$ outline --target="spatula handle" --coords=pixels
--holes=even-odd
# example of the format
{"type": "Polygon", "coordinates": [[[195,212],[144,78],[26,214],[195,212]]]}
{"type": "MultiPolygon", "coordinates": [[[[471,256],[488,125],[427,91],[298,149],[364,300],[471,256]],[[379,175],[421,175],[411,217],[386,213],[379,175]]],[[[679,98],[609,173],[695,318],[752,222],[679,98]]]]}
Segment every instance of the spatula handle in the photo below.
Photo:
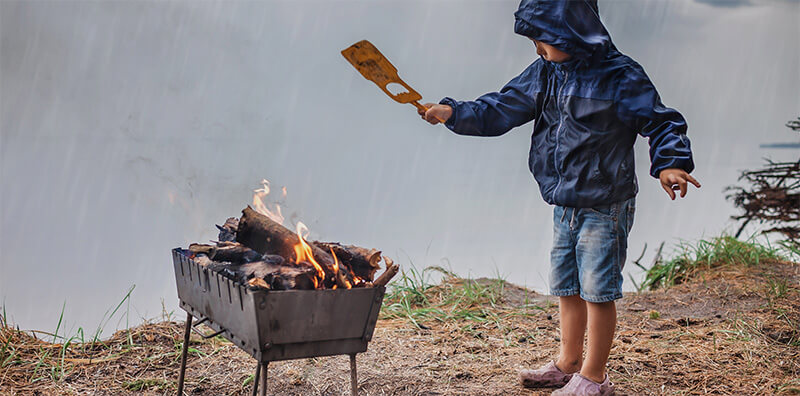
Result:
{"type": "MultiPolygon", "coordinates": [[[[428,108],[422,105],[417,101],[412,101],[414,102],[409,102],[413,105],[419,110],[422,111],[426,111],[430,108],[428,108]]],[[[434,117],[441,123],[444,124],[446,123],[446,120],[442,120],[442,119],[438,117],[434,117]]]]}

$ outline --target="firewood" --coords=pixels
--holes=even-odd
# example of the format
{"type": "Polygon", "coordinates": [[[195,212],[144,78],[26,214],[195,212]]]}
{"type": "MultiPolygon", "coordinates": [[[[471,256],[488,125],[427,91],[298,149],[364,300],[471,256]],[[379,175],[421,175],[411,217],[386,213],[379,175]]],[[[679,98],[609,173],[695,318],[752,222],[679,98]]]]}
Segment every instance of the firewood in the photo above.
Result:
{"type": "Polygon", "coordinates": [[[248,285],[255,289],[260,288],[266,289],[270,289],[270,286],[264,279],[260,278],[252,278],[248,281],[248,285]]]}
{"type": "Polygon", "coordinates": [[[378,287],[387,285],[392,278],[397,274],[399,270],[399,266],[394,264],[392,259],[388,257],[384,256],[383,259],[386,264],[386,269],[383,274],[376,279],[373,283],[373,287],[378,287]]]}
{"type": "Polygon", "coordinates": [[[258,261],[262,259],[262,254],[259,253],[249,248],[238,243],[232,243],[228,242],[228,243],[217,246],[210,258],[216,261],[239,263],[245,263],[258,261]]]}
{"type": "Polygon", "coordinates": [[[216,246],[203,244],[191,243],[188,250],[192,253],[196,255],[200,254],[204,254],[210,257],[216,249],[216,246]]]}
{"type": "Polygon", "coordinates": [[[204,254],[214,261],[221,262],[241,263],[252,262],[261,260],[261,254],[236,242],[220,242],[217,246],[202,244],[198,244],[194,243],[189,245],[189,251],[195,254],[204,254]]]}
{"type": "Polygon", "coordinates": [[[272,290],[305,289],[314,289],[314,282],[316,271],[311,264],[302,262],[298,265],[293,264],[285,265],[282,257],[273,255],[266,256],[273,262],[261,261],[236,265],[228,265],[227,270],[234,273],[237,281],[244,284],[253,285],[251,282],[255,282],[260,285],[261,283],[252,279],[262,279],[272,290]]]}
{"type": "MultiPolygon", "coordinates": [[[[236,240],[246,246],[262,254],[266,253],[279,255],[291,262],[295,262],[297,257],[294,246],[299,243],[299,236],[280,224],[257,212],[249,206],[243,210],[238,226],[236,240]]],[[[318,247],[313,242],[307,242],[311,248],[313,257],[321,266],[325,274],[325,286],[330,287],[335,284],[333,267],[334,260],[331,254],[318,247]]]]}
{"type": "Polygon", "coordinates": [[[239,219],[232,217],[228,218],[222,226],[216,225],[219,231],[218,240],[221,241],[236,241],[236,234],[238,227],[239,219]]]}
{"type": "Polygon", "coordinates": [[[342,288],[346,289],[352,287],[352,283],[348,278],[345,271],[341,268],[339,268],[335,275],[335,281],[338,288],[342,289],[342,288]]]}
{"type": "Polygon", "coordinates": [[[202,254],[197,254],[193,259],[194,261],[202,267],[206,268],[210,267],[215,263],[210,259],[206,256],[207,255],[200,253],[202,254]]]}
{"type": "Polygon", "coordinates": [[[352,271],[354,275],[366,281],[372,281],[378,269],[380,269],[381,251],[350,245],[344,245],[332,242],[322,242],[314,241],[314,244],[327,251],[332,250],[341,263],[352,271]]]}

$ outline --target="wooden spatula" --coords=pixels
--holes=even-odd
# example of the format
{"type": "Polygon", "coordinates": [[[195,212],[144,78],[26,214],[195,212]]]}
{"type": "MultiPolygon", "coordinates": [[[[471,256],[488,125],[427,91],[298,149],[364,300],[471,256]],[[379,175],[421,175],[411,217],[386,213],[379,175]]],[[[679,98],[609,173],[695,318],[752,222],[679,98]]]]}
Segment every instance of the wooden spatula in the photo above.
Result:
{"type": "MultiPolygon", "coordinates": [[[[420,110],[425,111],[428,109],[419,103],[422,98],[420,94],[403,81],[399,76],[397,70],[391,63],[373,44],[366,40],[362,40],[341,51],[342,55],[368,80],[372,81],[383,91],[394,100],[400,103],[410,103],[420,110]],[[394,94],[386,88],[390,83],[395,83],[404,87],[407,92],[402,92],[394,94]]],[[[439,119],[444,124],[444,120],[439,119]]]]}

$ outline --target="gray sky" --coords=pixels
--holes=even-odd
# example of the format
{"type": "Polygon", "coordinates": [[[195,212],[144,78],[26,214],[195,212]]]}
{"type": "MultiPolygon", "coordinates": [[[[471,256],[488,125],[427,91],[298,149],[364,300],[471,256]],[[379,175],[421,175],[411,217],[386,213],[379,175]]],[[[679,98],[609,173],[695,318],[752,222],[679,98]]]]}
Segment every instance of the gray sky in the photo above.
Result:
{"type": "MultiPolygon", "coordinates": [[[[216,237],[213,225],[239,213],[263,177],[288,190],[285,213],[309,225],[313,237],[380,248],[404,267],[448,264],[461,275],[488,276],[500,273],[510,281],[546,291],[553,209],[544,203],[526,166],[531,124],[494,139],[461,137],[419,121],[412,106],[394,103],[343,60],[338,51],[361,39],[370,39],[398,68],[403,79],[433,103],[445,95],[466,100],[499,88],[534,60],[536,55],[530,41],[513,33],[513,14],[518,1],[325,1],[264,2],[0,2],[0,283],[0,297],[13,321],[25,328],[52,330],[65,300],[68,324],[92,328],[134,283],[131,321],[159,314],[163,297],[168,311],[177,308],[169,249],[216,237]]],[[[647,142],[637,142],[637,166],[641,187],[629,255],[637,257],[643,246],[715,235],[734,228],[728,217],[735,212],[721,190],[734,182],[740,170],[760,166],[762,159],[797,160],[798,149],[759,149],[759,144],[799,142],[782,124],[800,114],[799,2],[600,1],[601,14],[619,49],[644,65],[666,104],[680,110],[688,120],[697,168],[695,175],[705,186],[682,201],[672,203],[648,175],[647,142]]]]}

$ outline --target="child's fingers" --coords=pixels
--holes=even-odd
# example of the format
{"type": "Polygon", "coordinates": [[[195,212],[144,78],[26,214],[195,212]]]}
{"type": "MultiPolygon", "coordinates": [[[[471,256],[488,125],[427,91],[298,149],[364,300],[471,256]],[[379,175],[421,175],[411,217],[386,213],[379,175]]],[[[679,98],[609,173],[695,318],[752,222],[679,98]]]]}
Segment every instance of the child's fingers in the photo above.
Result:
{"type": "Polygon", "coordinates": [[[675,198],[675,194],[672,189],[671,185],[667,185],[666,183],[661,183],[662,188],[665,190],[672,200],[676,199],[675,198]]]}
{"type": "Polygon", "coordinates": [[[435,125],[442,122],[441,118],[438,114],[438,111],[435,110],[437,109],[431,108],[426,113],[425,117],[427,121],[433,125],[435,125]]]}
{"type": "Polygon", "coordinates": [[[701,186],[699,182],[693,177],[691,175],[687,174],[686,177],[688,181],[692,183],[695,187],[700,188],[701,186]]]}
{"type": "Polygon", "coordinates": [[[425,114],[425,120],[430,123],[430,124],[435,125],[439,122],[437,118],[433,113],[434,113],[432,109],[429,109],[425,114]]]}
{"type": "Polygon", "coordinates": [[[678,177],[678,183],[680,191],[680,198],[684,198],[687,192],[688,186],[688,185],[685,179],[678,177]]]}
{"type": "Polygon", "coordinates": [[[418,114],[423,116],[430,110],[436,105],[433,103],[424,103],[422,106],[422,108],[418,108],[418,114]]]}

